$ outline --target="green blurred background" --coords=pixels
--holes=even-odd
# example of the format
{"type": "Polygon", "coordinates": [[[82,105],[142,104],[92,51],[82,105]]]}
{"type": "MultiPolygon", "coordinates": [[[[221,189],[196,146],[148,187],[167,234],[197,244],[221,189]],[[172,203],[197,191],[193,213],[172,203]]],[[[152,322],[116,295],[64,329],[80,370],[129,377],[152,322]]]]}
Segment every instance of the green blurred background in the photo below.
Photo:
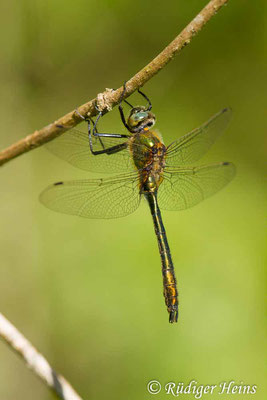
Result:
{"type": "MultiPolygon", "coordinates": [[[[227,188],[194,208],[181,212],[164,212],[163,216],[175,265],[180,293],[180,319],[178,325],[169,325],[163,297],[160,260],[150,214],[144,202],[134,214],[117,220],[89,220],[55,213],[43,207],[38,201],[39,193],[49,184],[59,180],[97,176],[74,168],[53,156],[43,147],[20,157],[0,169],[1,187],[0,209],[1,215],[1,279],[0,286],[1,310],[72,384],[84,399],[164,399],[168,397],[164,392],[153,396],[147,392],[146,384],[155,378],[163,385],[170,381],[187,383],[193,379],[203,384],[215,384],[231,380],[259,386],[253,399],[266,399],[266,256],[265,248],[266,184],[266,140],[264,105],[266,90],[264,71],[264,1],[245,0],[241,2],[230,1],[174,60],[147,84],[144,90],[152,100],[158,128],[167,144],[199,125],[225,106],[232,106],[233,118],[229,129],[218,141],[203,161],[233,161],[237,167],[237,176],[227,188]]],[[[0,147],[5,147],[89,100],[108,87],[118,87],[145,65],[175,37],[207,2],[198,0],[169,2],[141,1],[51,1],[12,0],[1,4],[1,108],[1,124],[0,147]]],[[[0,400],[47,399],[56,398],[5,344],[0,344],[0,400]]],[[[124,131],[116,108],[101,121],[101,131],[119,132],[124,131]]],[[[229,395],[223,398],[251,399],[251,395],[229,395]]],[[[222,398],[217,392],[203,398],[222,398]]],[[[137,103],[141,99],[134,94],[130,101],[137,103]]],[[[190,394],[179,397],[191,400],[190,394]]]]}

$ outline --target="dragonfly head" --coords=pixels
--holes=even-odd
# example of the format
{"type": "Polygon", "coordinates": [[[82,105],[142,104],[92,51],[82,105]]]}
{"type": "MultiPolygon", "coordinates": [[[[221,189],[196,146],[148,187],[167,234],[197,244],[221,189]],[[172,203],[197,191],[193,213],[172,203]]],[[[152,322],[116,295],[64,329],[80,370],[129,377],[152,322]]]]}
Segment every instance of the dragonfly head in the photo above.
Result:
{"type": "Polygon", "coordinates": [[[128,125],[130,132],[135,133],[144,131],[148,131],[154,125],[156,120],[155,116],[151,111],[144,107],[139,106],[141,107],[133,107],[128,118],[128,125]]]}

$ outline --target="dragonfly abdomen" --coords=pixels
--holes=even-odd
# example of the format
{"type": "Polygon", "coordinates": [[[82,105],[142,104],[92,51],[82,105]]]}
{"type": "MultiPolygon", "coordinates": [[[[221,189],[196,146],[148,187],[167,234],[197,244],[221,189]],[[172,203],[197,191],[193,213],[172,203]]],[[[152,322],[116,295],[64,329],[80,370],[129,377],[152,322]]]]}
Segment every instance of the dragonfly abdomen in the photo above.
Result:
{"type": "Polygon", "coordinates": [[[178,316],[178,293],[174,268],[170,251],[165,230],[162,220],[161,214],[157,202],[157,192],[144,192],[145,196],[148,201],[154,224],[154,227],[157,238],[159,250],[161,258],[162,264],[163,286],[163,292],[167,309],[169,313],[169,323],[177,322],[178,316]]]}

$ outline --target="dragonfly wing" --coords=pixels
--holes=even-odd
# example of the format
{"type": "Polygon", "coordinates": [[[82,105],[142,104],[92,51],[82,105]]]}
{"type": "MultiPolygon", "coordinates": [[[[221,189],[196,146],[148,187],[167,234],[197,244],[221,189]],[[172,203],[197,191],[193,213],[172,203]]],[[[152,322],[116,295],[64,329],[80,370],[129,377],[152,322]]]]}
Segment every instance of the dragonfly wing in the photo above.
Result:
{"type": "Polygon", "coordinates": [[[181,210],[186,209],[195,205],[206,198],[212,195],[221,189],[231,181],[235,174],[235,167],[232,163],[227,162],[189,168],[165,168],[164,177],[163,181],[159,187],[158,192],[158,203],[161,208],[167,210],[181,210]]]}
{"type": "Polygon", "coordinates": [[[48,208],[58,212],[75,215],[88,218],[113,218],[126,216],[136,210],[139,205],[140,201],[139,185],[138,174],[132,174],[126,175],[123,174],[113,178],[101,179],[83,180],[59,182],[49,186],[40,194],[40,201],[48,208]]]}
{"type": "Polygon", "coordinates": [[[200,159],[208,150],[218,137],[227,127],[231,117],[231,108],[226,108],[216,114],[200,127],[185,135],[167,147],[166,158],[166,165],[170,166],[174,166],[190,164],[200,159]]]}
{"type": "Polygon", "coordinates": [[[46,148],[60,158],[81,169],[93,172],[97,172],[112,173],[127,170],[134,170],[131,155],[128,149],[127,139],[123,138],[101,138],[93,137],[93,147],[96,151],[101,150],[125,143],[126,143],[125,149],[113,154],[105,154],[93,155],[90,150],[89,143],[88,133],[83,132],[75,129],[70,130],[65,132],[57,138],[47,143],[46,148]]]}

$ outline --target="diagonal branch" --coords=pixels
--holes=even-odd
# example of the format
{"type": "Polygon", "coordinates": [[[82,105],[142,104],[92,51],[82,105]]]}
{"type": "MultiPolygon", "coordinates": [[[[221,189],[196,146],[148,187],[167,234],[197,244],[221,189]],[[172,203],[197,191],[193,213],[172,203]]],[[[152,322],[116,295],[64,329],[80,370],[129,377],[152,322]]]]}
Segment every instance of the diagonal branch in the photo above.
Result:
{"type": "MultiPolygon", "coordinates": [[[[211,0],[191,22],[186,27],[161,53],[127,82],[127,89],[125,95],[126,98],[152,78],[156,74],[169,62],[173,59],[176,54],[189,44],[193,36],[200,31],[205,24],[216,14],[221,7],[227,3],[227,0],[211,0]]],[[[74,110],[65,115],[52,123],[15,143],[1,152],[0,153],[0,166],[24,153],[36,148],[49,141],[80,123],[83,119],[74,110]]],[[[96,98],[80,106],[77,110],[83,117],[88,116],[93,117],[98,113],[95,107],[97,105],[99,109],[103,110],[103,114],[109,111],[118,104],[123,88],[121,87],[116,90],[107,89],[96,98]]]]}
{"type": "Polygon", "coordinates": [[[11,346],[14,351],[22,357],[30,369],[52,389],[56,392],[59,397],[64,400],[82,400],[82,398],[77,394],[69,383],[65,379],[62,375],[56,373],[49,364],[48,362],[32,345],[4,316],[0,312],[0,336],[11,346]]]}

